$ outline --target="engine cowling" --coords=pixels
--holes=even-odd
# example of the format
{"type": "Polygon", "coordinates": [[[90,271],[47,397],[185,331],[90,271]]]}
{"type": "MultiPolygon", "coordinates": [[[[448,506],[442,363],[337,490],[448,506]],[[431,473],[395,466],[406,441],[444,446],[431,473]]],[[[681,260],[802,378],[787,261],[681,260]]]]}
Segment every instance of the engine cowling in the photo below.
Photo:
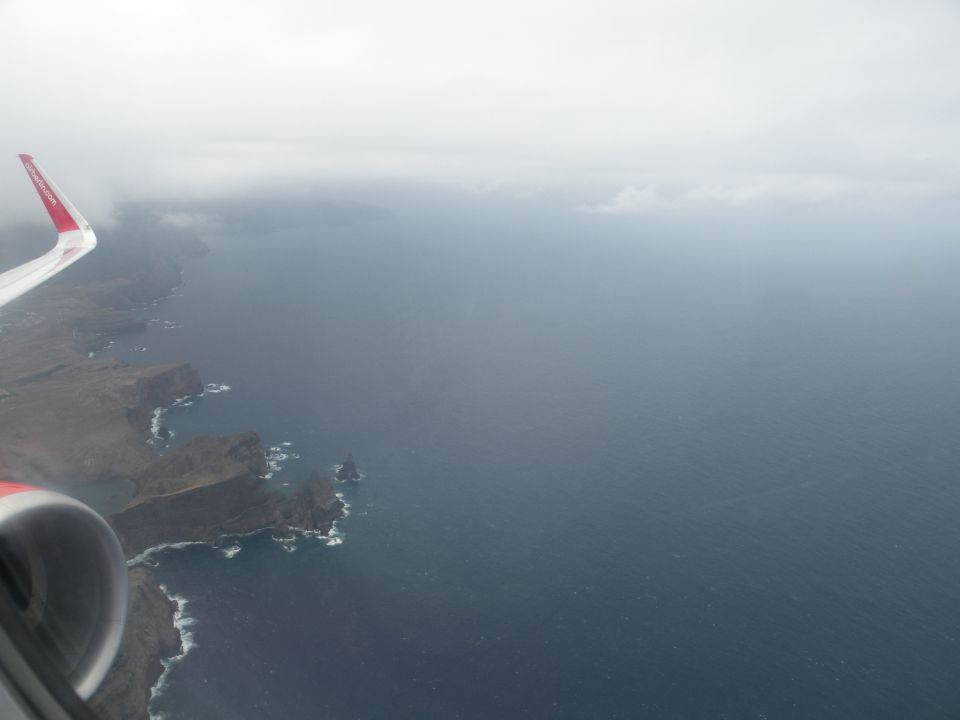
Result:
{"type": "Polygon", "coordinates": [[[78,695],[85,699],[92,695],[110,668],[120,644],[127,610],[127,571],[122,550],[114,533],[102,517],[81,502],[56,492],[25,485],[0,481],[0,591],[4,592],[44,653],[69,682],[78,695]]]}

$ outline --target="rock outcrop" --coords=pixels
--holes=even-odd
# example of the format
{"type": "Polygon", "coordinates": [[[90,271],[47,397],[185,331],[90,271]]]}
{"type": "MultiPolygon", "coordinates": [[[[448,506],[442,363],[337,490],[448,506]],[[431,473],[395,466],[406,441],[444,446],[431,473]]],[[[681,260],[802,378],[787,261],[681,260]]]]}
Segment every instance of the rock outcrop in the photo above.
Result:
{"type": "Polygon", "coordinates": [[[147,707],[152,687],[156,684],[163,670],[161,659],[174,656],[181,652],[181,638],[173,623],[176,604],[163,593],[152,574],[143,567],[129,570],[129,585],[128,617],[118,654],[111,672],[88,703],[101,720],[149,720],[147,707]]]}
{"type": "Polygon", "coordinates": [[[356,466],[352,453],[348,453],[342,464],[338,467],[336,474],[336,479],[339,481],[356,481],[360,480],[361,476],[356,466]]]}
{"type": "Polygon", "coordinates": [[[327,532],[334,521],[342,515],[343,504],[336,496],[328,479],[315,472],[293,496],[264,491],[262,475],[267,471],[263,450],[258,436],[252,432],[226,437],[202,437],[154,461],[137,477],[138,493],[124,509],[108,518],[129,558],[157,545],[188,541],[213,542],[222,535],[241,534],[272,527],[282,536],[288,535],[291,528],[327,532]]]}
{"type": "Polygon", "coordinates": [[[343,516],[344,504],[336,495],[328,478],[314,470],[304,484],[290,497],[282,498],[275,511],[273,526],[274,537],[281,538],[291,537],[292,529],[319,532],[324,535],[329,532],[334,521],[343,516]]]}
{"type": "Polygon", "coordinates": [[[139,489],[134,504],[152,496],[161,496],[226,480],[240,476],[260,477],[266,474],[267,466],[262,445],[257,434],[253,431],[225,437],[202,436],[181,447],[155,459],[140,472],[135,481],[139,489]]]}

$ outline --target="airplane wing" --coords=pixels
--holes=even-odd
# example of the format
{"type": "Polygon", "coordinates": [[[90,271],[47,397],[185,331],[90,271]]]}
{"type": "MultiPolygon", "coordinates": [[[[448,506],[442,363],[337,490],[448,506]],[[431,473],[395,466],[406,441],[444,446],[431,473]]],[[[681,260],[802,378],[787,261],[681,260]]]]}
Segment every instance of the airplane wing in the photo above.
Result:
{"type": "Polygon", "coordinates": [[[28,175],[33,183],[58,233],[57,243],[52,249],[40,257],[0,274],[0,307],[52,277],[95,248],[97,240],[93,230],[72,204],[30,155],[20,154],[20,158],[28,175]]]}

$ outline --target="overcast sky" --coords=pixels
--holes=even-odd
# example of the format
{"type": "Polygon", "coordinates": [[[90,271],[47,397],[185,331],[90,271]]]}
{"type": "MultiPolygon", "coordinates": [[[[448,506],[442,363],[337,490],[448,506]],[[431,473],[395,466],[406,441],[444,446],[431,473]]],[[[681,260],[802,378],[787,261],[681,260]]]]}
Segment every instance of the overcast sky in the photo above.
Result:
{"type": "Polygon", "coordinates": [[[960,196],[960,2],[916,0],[696,1],[419,1],[173,0],[155,1],[0,0],[0,219],[34,218],[38,209],[15,153],[32,152],[92,220],[107,217],[113,204],[127,199],[218,196],[292,187],[388,180],[441,182],[487,192],[560,192],[583,211],[619,213],[686,212],[716,205],[747,209],[767,203],[896,207],[922,199],[960,196]]]}

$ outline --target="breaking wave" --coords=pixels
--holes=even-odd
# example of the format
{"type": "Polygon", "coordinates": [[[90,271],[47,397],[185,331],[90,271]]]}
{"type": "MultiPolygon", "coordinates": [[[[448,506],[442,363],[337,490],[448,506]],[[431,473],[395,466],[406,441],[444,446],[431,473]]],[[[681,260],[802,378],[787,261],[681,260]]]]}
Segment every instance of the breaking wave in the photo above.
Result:
{"type": "Polygon", "coordinates": [[[329,532],[326,536],[318,536],[319,539],[325,542],[326,546],[331,547],[342,545],[344,541],[344,535],[335,522],[329,532]]]}
{"type": "Polygon", "coordinates": [[[181,642],[180,654],[167,658],[161,658],[163,669],[157,681],[150,691],[150,697],[148,703],[148,710],[151,720],[163,720],[164,716],[162,713],[154,713],[151,707],[157,697],[161,695],[168,685],[168,677],[172,668],[180,662],[197,646],[192,628],[196,625],[196,620],[187,613],[187,606],[189,602],[184,596],[177,594],[171,594],[165,585],[161,584],[160,589],[168,599],[177,604],[174,612],[173,623],[180,636],[181,642]]]}
{"type": "Polygon", "coordinates": [[[333,521],[329,530],[325,533],[318,530],[307,530],[296,528],[290,528],[291,536],[286,538],[271,538],[279,544],[285,552],[296,552],[298,538],[319,540],[329,547],[333,547],[343,544],[345,535],[339,526],[340,522],[349,516],[350,505],[344,498],[343,493],[335,493],[344,505],[341,517],[333,521]]]}
{"type": "MultiPolygon", "coordinates": [[[[162,406],[154,409],[150,427],[150,437],[147,443],[156,448],[164,447],[175,434],[170,428],[163,425],[162,420],[167,411],[174,408],[183,408],[192,406],[197,399],[209,394],[218,394],[232,390],[231,386],[224,384],[208,383],[200,394],[187,395],[177,398],[167,406],[162,406]],[[162,435],[162,430],[166,430],[166,436],[162,435]]],[[[132,348],[132,350],[146,350],[146,348],[132,348]]],[[[290,446],[289,442],[281,445],[290,446]]],[[[293,457],[300,458],[295,453],[293,457]]]]}
{"type": "MultiPolygon", "coordinates": [[[[298,547],[298,539],[314,539],[319,541],[330,547],[337,546],[343,544],[345,538],[344,534],[338,526],[339,520],[333,522],[331,529],[326,533],[315,530],[306,530],[295,528],[290,528],[291,536],[284,538],[273,537],[272,540],[280,545],[281,549],[287,552],[295,552],[298,547]]],[[[346,517],[346,511],[343,516],[346,517]]]]}
{"type": "Polygon", "coordinates": [[[167,444],[175,434],[173,430],[163,425],[162,420],[166,413],[171,409],[189,407],[202,395],[185,395],[174,400],[170,405],[158,407],[154,409],[150,427],[150,437],[147,443],[155,448],[159,448],[167,444]],[[161,433],[162,429],[166,431],[166,437],[161,433]]]}
{"type": "Polygon", "coordinates": [[[126,563],[128,567],[133,567],[137,565],[144,565],[156,567],[158,563],[155,556],[164,551],[170,549],[182,549],[191,546],[209,544],[201,541],[186,541],[174,543],[165,543],[154,546],[129,559],[126,563]]]}
{"type": "Polygon", "coordinates": [[[272,537],[273,541],[279,544],[282,550],[286,552],[293,552],[297,550],[296,539],[297,539],[295,535],[287,538],[282,538],[272,537]]]}
{"type": "Polygon", "coordinates": [[[325,536],[318,533],[314,534],[319,540],[324,541],[329,548],[343,544],[344,540],[344,534],[340,527],[340,523],[350,515],[351,504],[345,500],[343,493],[336,493],[337,498],[343,503],[342,516],[332,523],[330,531],[325,536]]]}
{"type": "MultiPolygon", "coordinates": [[[[143,565],[150,567],[159,567],[158,556],[165,551],[183,549],[194,546],[206,546],[218,551],[227,559],[232,559],[242,551],[240,540],[265,532],[272,531],[272,527],[263,527],[246,533],[223,535],[213,541],[188,541],[160,544],[147,549],[126,561],[128,567],[143,565]],[[226,547],[222,546],[225,541],[229,541],[230,545],[226,547]]],[[[287,552],[295,551],[297,538],[313,538],[323,541],[329,546],[335,546],[343,543],[344,535],[338,524],[349,515],[350,504],[345,501],[341,493],[337,493],[337,497],[344,503],[343,515],[332,523],[331,528],[326,534],[315,530],[305,530],[297,528],[290,528],[291,538],[271,538],[276,542],[280,543],[287,552]]]]}
{"type": "MultiPolygon", "coordinates": [[[[193,631],[198,621],[188,613],[189,600],[182,595],[170,593],[167,587],[161,583],[160,588],[166,597],[177,604],[172,622],[179,633],[181,641],[180,654],[167,658],[161,658],[163,669],[155,684],[151,688],[148,703],[149,720],[168,720],[166,714],[155,710],[153,706],[157,698],[161,696],[168,686],[170,672],[178,664],[198,645],[193,631]]],[[[157,555],[167,550],[176,550],[198,545],[205,545],[219,551],[226,559],[231,559],[241,552],[242,546],[239,540],[271,529],[261,528],[250,532],[238,535],[224,536],[213,542],[190,541],[157,545],[146,550],[127,561],[128,567],[143,565],[154,567],[158,566],[157,555]],[[234,541],[227,547],[220,547],[219,543],[228,538],[234,541]]],[[[272,538],[286,552],[295,552],[298,548],[298,538],[313,538],[322,542],[328,547],[335,547],[343,544],[344,536],[339,526],[340,521],[348,516],[350,505],[345,501],[342,493],[337,493],[337,497],[344,503],[343,516],[338,521],[334,521],[330,530],[325,534],[318,531],[291,529],[291,536],[287,538],[272,538]]]]}
{"type": "Polygon", "coordinates": [[[162,423],[162,419],[169,407],[159,407],[154,409],[150,427],[150,433],[151,437],[148,439],[148,443],[155,448],[165,444],[173,437],[174,433],[168,428],[165,429],[168,434],[166,438],[161,435],[161,431],[165,428],[162,423]]]}
{"type": "Polygon", "coordinates": [[[176,297],[183,297],[184,295],[182,291],[183,281],[181,273],[181,279],[179,283],[170,289],[167,295],[159,297],[151,301],[140,306],[140,310],[146,310],[157,307],[166,299],[176,297]]]}
{"type": "Polygon", "coordinates": [[[178,329],[183,326],[178,322],[154,317],[148,320],[146,324],[153,326],[159,326],[163,329],[178,329]]]}
{"type": "MultiPolygon", "coordinates": [[[[88,352],[88,358],[93,358],[98,354],[96,353],[104,352],[116,346],[117,342],[115,339],[112,339],[104,345],[92,351],[88,352]]],[[[0,332],[2,332],[1,328],[0,332]]]]}
{"type": "Polygon", "coordinates": [[[267,448],[265,452],[265,457],[267,465],[267,472],[262,476],[266,479],[272,479],[274,475],[282,470],[287,460],[300,460],[300,455],[292,450],[292,442],[285,441],[267,448]]]}

